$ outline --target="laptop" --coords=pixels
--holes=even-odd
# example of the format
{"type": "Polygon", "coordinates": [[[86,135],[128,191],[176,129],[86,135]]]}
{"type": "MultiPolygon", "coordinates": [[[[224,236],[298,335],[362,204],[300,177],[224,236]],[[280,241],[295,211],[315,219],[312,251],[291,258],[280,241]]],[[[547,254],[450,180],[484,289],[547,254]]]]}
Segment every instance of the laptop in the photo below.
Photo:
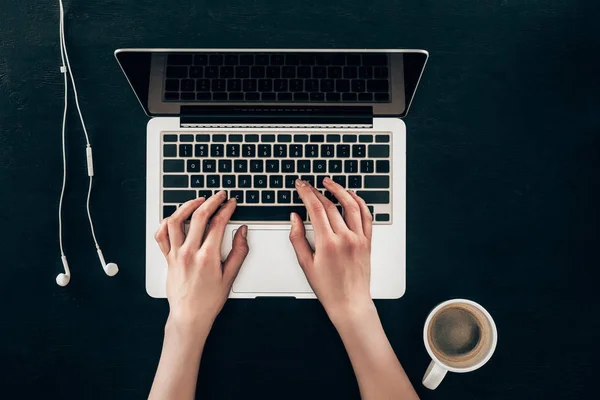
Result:
{"type": "Polygon", "coordinates": [[[146,262],[146,291],[154,298],[166,298],[167,264],[153,237],[162,219],[172,214],[182,203],[200,196],[209,196],[221,190],[238,199],[238,206],[226,230],[222,248],[223,259],[231,248],[233,236],[242,223],[248,225],[249,253],[230,292],[230,298],[282,297],[311,298],[315,297],[297,261],[288,237],[290,228],[289,217],[291,211],[297,212],[305,221],[308,241],[314,245],[314,236],[309,217],[294,188],[295,178],[307,180],[334,202],[334,197],[322,187],[322,179],[327,176],[362,197],[373,214],[371,292],[372,298],[399,298],[405,293],[406,147],[406,128],[401,118],[407,114],[428,57],[425,50],[221,49],[118,49],[115,56],[146,114],[151,118],[147,125],[146,262]]]}

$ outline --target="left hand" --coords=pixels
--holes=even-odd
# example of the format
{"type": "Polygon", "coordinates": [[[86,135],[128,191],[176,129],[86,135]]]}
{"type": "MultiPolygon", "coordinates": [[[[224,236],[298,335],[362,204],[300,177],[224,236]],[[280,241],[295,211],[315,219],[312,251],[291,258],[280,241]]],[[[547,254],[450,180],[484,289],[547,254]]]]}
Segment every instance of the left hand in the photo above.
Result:
{"type": "Polygon", "coordinates": [[[196,333],[207,333],[228,297],[231,287],[248,252],[247,236],[247,226],[242,226],[234,236],[232,249],[225,261],[221,262],[221,246],[226,227],[236,207],[236,199],[232,198],[219,208],[226,198],[226,194],[222,191],[207,199],[200,198],[186,202],[170,217],[163,220],[155,236],[157,242],[168,263],[167,284],[167,297],[170,308],[169,321],[180,327],[191,329],[196,333]],[[184,234],[184,221],[192,215],[188,235],[184,234]]]}

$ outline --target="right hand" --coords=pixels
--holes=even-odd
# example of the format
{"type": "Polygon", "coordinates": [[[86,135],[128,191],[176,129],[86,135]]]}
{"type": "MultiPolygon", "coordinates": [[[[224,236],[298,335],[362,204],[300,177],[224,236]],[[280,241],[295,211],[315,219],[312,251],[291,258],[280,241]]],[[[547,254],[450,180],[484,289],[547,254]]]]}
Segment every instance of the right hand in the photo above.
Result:
{"type": "Polygon", "coordinates": [[[323,182],[325,188],[333,194],[344,209],[344,218],[339,212],[335,205],[323,195],[306,182],[301,180],[296,180],[296,188],[308,212],[315,233],[315,251],[311,248],[305,236],[304,224],[297,214],[292,212],[290,238],[300,264],[310,285],[334,324],[339,320],[358,314],[373,307],[370,291],[370,263],[372,224],[372,217],[365,202],[353,192],[348,191],[327,177],[323,182]]]}

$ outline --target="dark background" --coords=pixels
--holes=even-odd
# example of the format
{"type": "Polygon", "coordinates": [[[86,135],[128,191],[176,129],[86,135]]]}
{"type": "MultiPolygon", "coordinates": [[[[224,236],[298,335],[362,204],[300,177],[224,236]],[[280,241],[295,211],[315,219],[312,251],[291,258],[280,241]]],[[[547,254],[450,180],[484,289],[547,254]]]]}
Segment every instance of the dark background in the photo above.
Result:
{"type": "MultiPolygon", "coordinates": [[[[69,171],[65,205],[65,245],[73,275],[70,285],[61,289],[53,281],[61,269],[56,217],[61,180],[60,130],[63,88],[59,65],[57,0],[2,1],[0,27],[0,149],[1,343],[0,398],[139,399],[147,397],[160,352],[167,302],[147,297],[144,287],[145,117],[112,56],[118,47],[426,48],[432,55],[408,117],[407,293],[397,301],[376,301],[383,324],[397,355],[423,399],[591,399],[598,359],[599,175],[600,14],[596,1],[568,0],[419,0],[310,2],[253,0],[219,1],[66,1],[67,42],[94,151],[96,175],[93,207],[98,237],[108,261],[118,261],[121,271],[115,278],[106,278],[96,257],[85,214],[86,175],[83,136],[73,107],[69,110],[68,149],[69,171]],[[458,296],[484,304],[496,320],[500,339],[495,355],[483,369],[464,375],[450,374],[435,393],[422,388],[420,380],[429,361],[422,342],[422,326],[427,313],[437,302],[458,296]]],[[[207,343],[200,373],[198,398],[357,399],[359,395],[352,369],[336,333],[316,301],[272,300],[228,301],[207,343]]]]}

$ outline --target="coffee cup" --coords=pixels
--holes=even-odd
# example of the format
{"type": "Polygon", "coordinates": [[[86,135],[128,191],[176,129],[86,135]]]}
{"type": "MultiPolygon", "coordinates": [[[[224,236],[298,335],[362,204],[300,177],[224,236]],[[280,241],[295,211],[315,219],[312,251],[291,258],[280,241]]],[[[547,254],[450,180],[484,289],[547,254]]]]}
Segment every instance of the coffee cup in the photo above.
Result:
{"type": "Polygon", "coordinates": [[[497,343],[497,331],[496,326],[490,314],[479,304],[469,300],[461,299],[452,299],[444,302],[436,306],[430,313],[426,320],[423,333],[424,342],[427,351],[432,360],[429,365],[422,380],[423,385],[431,390],[436,389],[444,378],[448,371],[459,373],[471,372],[481,367],[491,358],[497,343]]]}

